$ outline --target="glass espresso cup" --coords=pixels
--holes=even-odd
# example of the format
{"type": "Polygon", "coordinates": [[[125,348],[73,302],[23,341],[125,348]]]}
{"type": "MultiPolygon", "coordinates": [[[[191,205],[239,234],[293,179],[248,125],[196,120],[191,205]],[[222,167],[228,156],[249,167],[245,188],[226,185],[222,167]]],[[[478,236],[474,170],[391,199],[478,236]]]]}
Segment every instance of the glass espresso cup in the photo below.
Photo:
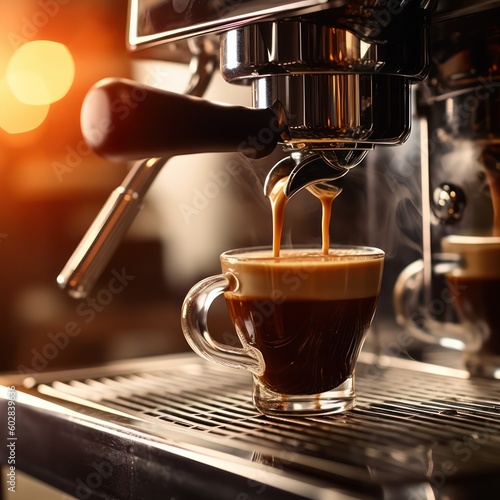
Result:
{"type": "Polygon", "coordinates": [[[443,254],[450,259],[450,263],[436,265],[433,272],[444,275],[447,290],[442,292],[440,298],[433,301],[432,309],[441,310],[448,305],[452,306],[457,318],[457,322],[437,321],[421,302],[424,267],[422,261],[418,261],[407,267],[399,277],[395,287],[395,307],[398,320],[412,335],[421,340],[462,351],[464,365],[471,375],[492,378],[500,378],[500,314],[498,302],[500,295],[500,237],[489,237],[453,235],[443,238],[441,243],[443,254]]]}
{"type": "Polygon", "coordinates": [[[328,256],[315,248],[283,248],[279,257],[275,258],[271,247],[262,247],[232,250],[220,255],[222,274],[205,279],[193,287],[186,296],[182,310],[182,328],[188,343],[196,353],[207,360],[227,366],[249,370],[253,375],[253,400],[256,407],[265,414],[280,415],[314,415],[341,412],[352,407],[355,399],[354,369],[376,309],[383,271],[384,252],[375,248],[355,246],[331,246],[328,256]],[[224,293],[228,310],[242,347],[229,346],[216,341],[208,331],[207,320],[209,308],[215,298],[224,293]]]}

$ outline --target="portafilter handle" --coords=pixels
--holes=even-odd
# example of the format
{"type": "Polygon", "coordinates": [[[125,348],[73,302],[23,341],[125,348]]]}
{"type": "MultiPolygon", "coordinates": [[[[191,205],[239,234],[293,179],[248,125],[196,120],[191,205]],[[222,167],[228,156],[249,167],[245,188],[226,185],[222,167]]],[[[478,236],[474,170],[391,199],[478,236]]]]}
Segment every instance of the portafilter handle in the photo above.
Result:
{"type": "Polygon", "coordinates": [[[271,154],[285,129],[284,114],[277,103],[276,111],[270,108],[260,109],[216,103],[200,98],[153,88],[130,80],[119,78],[108,78],[97,83],[89,90],[82,105],[81,120],[82,133],[88,145],[99,155],[114,160],[135,160],[153,157],[172,156],[193,153],[216,152],[241,152],[252,158],[261,158],[271,154]]]}

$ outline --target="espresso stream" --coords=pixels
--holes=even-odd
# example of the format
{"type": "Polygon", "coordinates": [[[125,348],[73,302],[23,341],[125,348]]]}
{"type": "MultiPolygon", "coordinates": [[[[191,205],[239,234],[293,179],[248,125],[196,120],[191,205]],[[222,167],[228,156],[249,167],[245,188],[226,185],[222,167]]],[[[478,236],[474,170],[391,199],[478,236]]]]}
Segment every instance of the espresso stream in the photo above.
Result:
{"type": "Polygon", "coordinates": [[[493,229],[492,236],[500,236],[500,173],[491,171],[492,170],[486,170],[486,174],[488,183],[490,190],[492,200],[494,221],[493,222],[493,229]]]}
{"type": "MultiPolygon", "coordinates": [[[[285,195],[284,189],[290,177],[286,177],[276,182],[269,196],[272,209],[273,231],[273,254],[275,258],[280,256],[281,243],[285,211],[286,206],[289,200],[285,195]]],[[[341,190],[329,191],[315,188],[313,185],[307,188],[311,194],[318,198],[322,206],[322,252],[325,256],[329,253],[330,241],[330,236],[329,232],[331,217],[333,200],[340,194],[341,190]]]]}

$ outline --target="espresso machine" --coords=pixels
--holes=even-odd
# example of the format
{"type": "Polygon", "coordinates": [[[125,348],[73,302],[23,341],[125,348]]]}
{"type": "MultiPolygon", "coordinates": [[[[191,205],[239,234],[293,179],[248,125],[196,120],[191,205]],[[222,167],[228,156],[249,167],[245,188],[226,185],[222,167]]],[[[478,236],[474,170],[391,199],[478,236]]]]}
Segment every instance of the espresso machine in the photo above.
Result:
{"type": "Polygon", "coordinates": [[[328,183],[340,178],[363,161],[369,151],[380,145],[400,145],[410,134],[411,86],[426,77],[428,69],[428,31],[433,2],[378,2],[373,5],[369,2],[279,2],[271,7],[262,2],[205,2],[181,4],[131,2],[129,44],[134,51],[155,50],[158,45],[188,40],[193,52],[192,66],[198,70],[187,92],[195,96],[202,94],[214,69],[214,50],[220,50],[220,71],[227,82],[251,86],[253,108],[220,106],[202,99],[165,92],[122,80],[103,81],[89,92],[82,108],[82,130],[89,145],[99,154],[111,159],[140,160],[119,189],[111,197],[58,279],[59,283],[77,297],[85,296],[134,216],[148,187],[169,157],[181,154],[214,151],[237,151],[252,158],[267,157],[280,143],[285,156],[271,168],[263,186],[267,194],[278,179],[289,175],[286,194],[290,197],[311,185],[328,189],[328,183]],[[169,123],[165,116],[183,117],[169,123]]]}
{"type": "MultiPolygon", "coordinates": [[[[421,332],[420,309],[443,295],[442,269],[456,264],[454,257],[441,250],[444,234],[492,234],[495,198],[486,180],[498,175],[499,58],[499,1],[393,0],[212,0],[130,0],[128,41],[132,57],[177,60],[189,65],[191,80],[182,94],[119,78],[100,81],[89,91],[82,108],[82,130],[89,145],[103,157],[134,162],[126,180],[113,192],[57,280],[75,298],[86,297],[139,211],[145,196],[163,167],[174,157],[206,152],[239,153],[255,162],[271,157],[262,187],[265,196],[279,179],[287,178],[286,195],[291,198],[313,186],[319,190],[342,185],[358,174],[363,182],[367,234],[384,249],[385,226],[396,231],[380,300],[375,342],[362,352],[357,369],[357,405],[351,412],[339,416],[289,419],[262,416],[252,407],[249,374],[209,364],[189,353],[122,362],[86,369],[0,378],[2,412],[14,401],[18,417],[17,468],[77,498],[236,498],[447,499],[487,498],[498,489],[500,388],[496,379],[471,376],[454,358],[428,356],[421,332]],[[217,72],[228,82],[251,89],[252,106],[220,104],[202,97],[217,72]],[[409,265],[412,270],[413,302],[393,305],[393,295],[409,265]]],[[[433,319],[454,322],[450,308],[432,311],[433,319]]]]}

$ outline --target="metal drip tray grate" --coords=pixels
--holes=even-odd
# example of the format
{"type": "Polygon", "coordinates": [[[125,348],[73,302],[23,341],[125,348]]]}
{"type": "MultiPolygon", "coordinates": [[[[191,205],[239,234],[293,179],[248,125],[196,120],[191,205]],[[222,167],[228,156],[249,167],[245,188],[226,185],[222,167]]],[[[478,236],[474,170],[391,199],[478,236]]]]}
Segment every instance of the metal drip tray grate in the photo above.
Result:
{"type": "Polygon", "coordinates": [[[154,444],[163,437],[179,442],[195,443],[209,455],[215,452],[225,458],[228,469],[238,461],[301,480],[308,484],[311,498],[323,498],[313,487],[328,488],[334,484],[358,498],[385,496],[397,498],[403,487],[431,488],[435,496],[418,496],[414,498],[438,498],[437,492],[464,491],[467,480],[474,486],[497,477],[500,467],[500,384],[496,381],[468,379],[464,372],[401,360],[383,360],[365,353],[357,369],[357,406],[345,414],[323,417],[289,419],[265,417],[254,409],[251,400],[251,378],[246,372],[226,369],[206,362],[193,355],[175,356],[149,362],[133,363],[125,369],[117,370],[109,368],[59,376],[57,380],[31,380],[31,391],[51,401],[67,401],[74,405],[97,410],[111,421],[127,416],[129,426],[150,434],[154,444]]]}
{"type": "Polygon", "coordinates": [[[225,369],[191,356],[164,362],[157,366],[125,373],[80,379],[60,380],[37,385],[37,390],[44,395],[86,403],[91,402],[103,408],[122,412],[155,425],[182,428],[215,440],[231,442],[231,447],[262,448],[262,461],[280,460],[312,467],[319,474],[335,471],[335,464],[350,465],[369,482],[420,481],[431,478],[433,472],[439,470],[449,479],[462,474],[482,473],[486,470],[500,470],[500,384],[478,380],[455,377],[394,366],[383,367],[361,362],[357,370],[357,405],[353,410],[343,415],[315,418],[285,419],[264,417],[253,408],[250,394],[251,378],[244,372],[225,369]]]}

